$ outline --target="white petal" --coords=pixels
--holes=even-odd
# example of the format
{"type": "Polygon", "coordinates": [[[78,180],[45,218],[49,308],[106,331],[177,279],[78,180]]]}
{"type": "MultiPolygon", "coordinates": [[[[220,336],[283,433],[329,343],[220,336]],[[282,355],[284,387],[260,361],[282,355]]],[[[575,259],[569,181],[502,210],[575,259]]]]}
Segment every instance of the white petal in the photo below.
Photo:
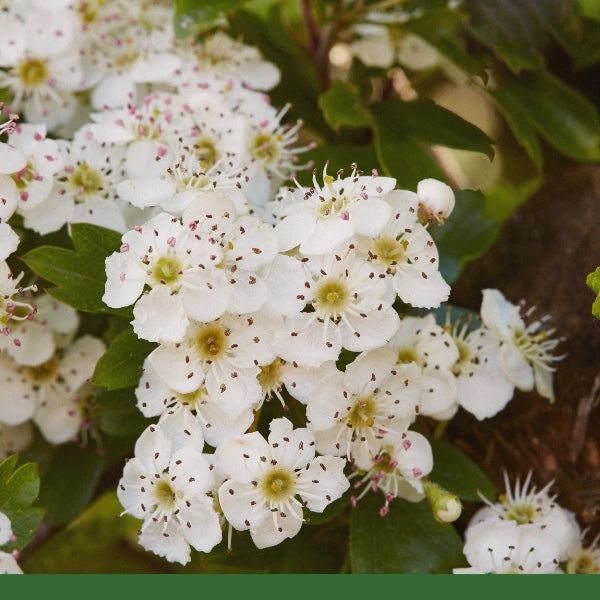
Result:
{"type": "Polygon", "coordinates": [[[179,342],[184,338],[189,321],[186,317],[180,297],[176,295],[172,295],[171,291],[167,286],[159,285],[141,296],[135,305],[133,312],[134,316],[132,323],[133,329],[137,336],[148,341],[162,343],[179,342]]]}
{"type": "Polygon", "coordinates": [[[341,497],[344,492],[349,488],[349,482],[343,472],[346,464],[346,460],[340,457],[328,456],[319,456],[312,461],[305,470],[302,471],[301,480],[313,483],[307,490],[307,496],[303,496],[302,489],[299,493],[310,510],[316,512],[321,512],[333,501],[341,497]]]}
{"type": "Polygon", "coordinates": [[[141,263],[137,260],[128,252],[115,252],[105,259],[105,264],[107,276],[107,280],[105,286],[105,292],[102,299],[104,303],[111,307],[115,308],[128,306],[134,303],[141,294],[145,284],[146,276],[146,270],[141,263]]]}
{"type": "Polygon", "coordinates": [[[532,391],[535,381],[533,368],[519,349],[509,343],[505,343],[501,348],[501,362],[503,371],[512,383],[519,389],[523,391],[532,391]]]}

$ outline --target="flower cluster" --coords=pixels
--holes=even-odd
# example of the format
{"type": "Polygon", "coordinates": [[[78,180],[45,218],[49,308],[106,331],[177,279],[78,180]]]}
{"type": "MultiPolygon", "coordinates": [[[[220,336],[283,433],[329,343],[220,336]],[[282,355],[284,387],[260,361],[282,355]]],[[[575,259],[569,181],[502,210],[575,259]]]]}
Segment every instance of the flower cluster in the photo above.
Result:
{"type": "MultiPolygon", "coordinates": [[[[19,245],[19,236],[7,222],[15,214],[24,230],[46,235],[85,221],[121,233],[120,249],[106,258],[103,302],[112,309],[132,308],[131,328],[138,338],[156,344],[143,363],[134,398],[141,413],[153,421],[138,438],[116,490],[124,512],[140,519],[139,544],[172,562],[188,563],[192,549],[209,553],[222,539],[224,529],[248,530],[257,548],[270,547],[296,535],[313,511],[319,513],[353,486],[348,502],[354,505],[370,490],[382,493],[382,517],[396,497],[415,502],[431,496],[433,456],[429,440],[415,427],[419,415],[446,422],[462,407],[479,419],[493,417],[510,401],[516,387],[553,399],[552,374],[558,340],[544,328],[545,318],[531,322],[497,290],[484,290],[479,321],[473,316],[439,322],[434,311],[449,299],[450,288],[439,269],[439,253],[429,229],[450,218],[456,200],[452,188],[440,181],[424,178],[414,190],[398,189],[396,179],[352,165],[349,173],[314,172],[309,185],[300,184],[298,157],[313,144],[298,145],[302,123],[284,124],[289,106],[277,109],[263,93],[278,83],[280,72],[253,49],[216,32],[195,46],[173,37],[173,8],[159,2],[113,2],[15,3],[5,10],[0,28],[0,86],[8,88],[27,122],[17,124],[13,112],[0,129],[8,141],[0,145],[0,385],[0,458],[28,446],[34,426],[50,444],[95,436],[94,409],[99,389],[90,382],[106,341],[81,331],[80,313],[31,285],[20,286],[7,261],[19,245]],[[302,418],[277,417],[261,422],[264,404],[275,396],[286,412],[292,402],[301,405],[302,418]]],[[[457,519],[461,505],[445,500],[433,511],[439,520],[457,519]]],[[[0,519],[0,536],[11,528],[0,519]]],[[[11,568],[0,556],[0,568],[11,568]]]]}

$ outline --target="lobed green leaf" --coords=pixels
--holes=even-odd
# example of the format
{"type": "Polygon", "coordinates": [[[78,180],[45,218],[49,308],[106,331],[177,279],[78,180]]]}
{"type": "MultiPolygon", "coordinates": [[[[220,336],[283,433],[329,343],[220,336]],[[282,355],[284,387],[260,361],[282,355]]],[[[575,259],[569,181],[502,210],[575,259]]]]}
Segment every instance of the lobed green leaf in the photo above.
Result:
{"type": "Polygon", "coordinates": [[[53,297],[81,311],[92,313],[111,313],[123,316],[131,316],[131,308],[112,309],[102,302],[106,282],[105,259],[120,247],[121,234],[105,228],[85,223],[72,224],[71,235],[74,250],[52,246],[40,246],[29,251],[22,258],[29,268],[44,279],[58,286],[45,290],[53,297]]]}
{"type": "Polygon", "coordinates": [[[372,121],[370,113],[363,103],[359,95],[352,90],[348,85],[339,80],[335,80],[327,91],[321,94],[318,99],[318,103],[328,124],[335,128],[343,126],[354,127],[369,127],[372,121]]]}

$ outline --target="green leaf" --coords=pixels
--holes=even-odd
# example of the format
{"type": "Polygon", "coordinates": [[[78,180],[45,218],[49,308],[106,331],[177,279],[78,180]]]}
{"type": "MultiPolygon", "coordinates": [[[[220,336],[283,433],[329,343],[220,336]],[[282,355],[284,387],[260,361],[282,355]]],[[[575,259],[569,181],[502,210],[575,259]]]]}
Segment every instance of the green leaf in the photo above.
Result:
{"type": "Polygon", "coordinates": [[[175,35],[179,40],[194,33],[211,28],[226,16],[237,9],[247,1],[245,0],[176,0],[175,8],[174,25],[175,35]]]}
{"type": "Polygon", "coordinates": [[[24,261],[36,274],[59,287],[45,290],[53,297],[81,311],[93,313],[112,313],[124,316],[131,316],[131,308],[115,309],[106,306],[102,300],[105,288],[106,277],[105,268],[105,258],[118,249],[121,242],[121,234],[115,231],[85,223],[72,224],[71,233],[74,250],[51,246],[42,246],[32,249],[23,256],[24,261]]]}
{"type": "Polygon", "coordinates": [[[600,319],[600,267],[597,267],[595,271],[587,275],[586,280],[586,284],[593,292],[597,294],[596,298],[592,306],[592,313],[596,318],[600,319]]]}
{"type": "Polygon", "coordinates": [[[420,99],[408,102],[398,101],[386,101],[373,106],[372,111],[380,130],[388,135],[412,139],[426,145],[437,145],[486,154],[491,159],[494,155],[491,139],[476,126],[463,119],[451,111],[440,106],[428,99],[420,99]]]}
{"type": "Polygon", "coordinates": [[[442,227],[434,226],[429,230],[438,248],[440,260],[440,270],[445,280],[451,285],[457,279],[462,269],[466,263],[480,256],[489,248],[499,235],[501,226],[499,222],[490,218],[485,215],[485,196],[480,192],[472,190],[462,190],[455,192],[456,202],[454,210],[442,227]]]}
{"type": "Polygon", "coordinates": [[[494,485],[476,463],[455,446],[444,441],[433,437],[428,437],[433,452],[434,462],[434,467],[428,478],[441,486],[449,492],[465,500],[481,502],[478,490],[491,500],[496,497],[497,491],[494,485]]]}
{"type": "Polygon", "coordinates": [[[538,135],[527,111],[523,108],[518,100],[505,88],[497,89],[486,89],[495,102],[497,106],[504,116],[508,125],[516,139],[525,150],[534,163],[537,168],[541,170],[543,163],[543,157],[542,150],[538,135]]]}
{"type": "Polygon", "coordinates": [[[157,345],[157,344],[140,339],[131,328],[126,328],[115,338],[97,364],[91,381],[96,385],[105,387],[109,390],[119,389],[134,386],[138,383],[142,372],[142,367],[144,360],[157,345]]]}
{"type": "Polygon", "coordinates": [[[25,558],[22,567],[25,573],[46,574],[66,574],[119,573],[124,574],[149,573],[171,573],[170,563],[150,552],[145,551],[137,542],[137,532],[141,521],[127,515],[117,518],[123,509],[114,491],[102,495],[66,527],[57,532],[25,558]]]}
{"type": "Polygon", "coordinates": [[[431,506],[426,499],[415,504],[401,499],[394,499],[390,504],[389,514],[382,518],[378,512],[383,503],[383,494],[375,492],[369,492],[352,511],[350,526],[350,555],[353,573],[377,574],[386,573],[434,573],[438,574],[451,573],[453,568],[463,566],[462,540],[452,525],[444,525],[435,520],[432,513],[431,506]]]}
{"type": "Polygon", "coordinates": [[[596,106],[578,92],[546,71],[524,73],[519,77],[509,77],[493,94],[496,99],[500,98],[504,109],[517,116],[512,118],[528,120],[542,137],[559,152],[575,160],[587,161],[600,159],[600,118],[596,106]]]}
{"type": "Polygon", "coordinates": [[[82,448],[75,444],[66,444],[59,447],[41,481],[40,500],[42,505],[47,511],[47,519],[50,525],[55,526],[65,525],[82,512],[91,500],[101,475],[104,464],[104,458],[92,444],[82,448]]]}
{"type": "Polygon", "coordinates": [[[137,407],[134,388],[125,388],[112,391],[105,392],[96,396],[94,413],[98,420],[100,430],[110,436],[117,437],[138,437],[149,424],[151,420],[145,418],[137,407]]]}
{"type": "Polygon", "coordinates": [[[409,102],[395,101],[387,101],[373,106],[372,111],[375,135],[375,148],[380,162],[386,174],[396,178],[399,186],[414,190],[419,181],[429,177],[445,181],[446,177],[426,146],[437,145],[483,153],[491,157],[493,153],[491,141],[486,134],[454,113],[437,105],[433,101],[424,99],[409,102]]]}
{"type": "Polygon", "coordinates": [[[600,21],[600,3],[596,0],[577,0],[577,5],[581,14],[586,17],[593,20],[600,21]]]}
{"type": "Polygon", "coordinates": [[[11,528],[16,540],[5,544],[0,548],[7,553],[16,550],[22,550],[31,540],[35,531],[39,526],[43,517],[43,511],[39,508],[30,506],[38,497],[40,485],[39,471],[37,465],[30,463],[26,463],[15,469],[18,458],[16,454],[9,457],[0,464],[0,512],[4,513],[11,521],[11,528]]]}
{"type": "Polygon", "coordinates": [[[519,0],[503,0],[499,2],[489,2],[489,0],[467,0],[466,5],[470,18],[466,29],[480,42],[489,48],[515,72],[525,69],[536,69],[544,66],[544,59],[543,50],[548,41],[548,37],[545,27],[535,17],[530,7],[532,3],[519,0]]]}
{"type": "Polygon", "coordinates": [[[318,103],[323,113],[325,119],[334,129],[342,126],[357,127],[369,127],[371,124],[371,114],[363,104],[360,96],[353,91],[348,85],[339,80],[335,80],[327,91],[320,95],[318,99],[318,103]]]}

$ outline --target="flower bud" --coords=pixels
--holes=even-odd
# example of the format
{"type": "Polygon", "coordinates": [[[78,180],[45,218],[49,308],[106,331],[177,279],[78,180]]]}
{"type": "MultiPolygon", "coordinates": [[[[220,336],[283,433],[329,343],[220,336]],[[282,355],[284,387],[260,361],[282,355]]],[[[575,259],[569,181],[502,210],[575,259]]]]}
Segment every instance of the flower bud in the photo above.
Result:
{"type": "Polygon", "coordinates": [[[424,482],[425,493],[432,506],[434,518],[441,523],[450,523],[458,519],[462,511],[462,505],[458,497],[450,493],[434,482],[428,480],[424,482]]]}
{"type": "Polygon", "coordinates": [[[455,197],[452,188],[446,184],[438,180],[429,178],[419,182],[417,188],[417,195],[419,202],[419,215],[424,222],[429,223],[438,222],[441,226],[445,220],[451,213],[454,208],[455,202],[455,197]]]}

